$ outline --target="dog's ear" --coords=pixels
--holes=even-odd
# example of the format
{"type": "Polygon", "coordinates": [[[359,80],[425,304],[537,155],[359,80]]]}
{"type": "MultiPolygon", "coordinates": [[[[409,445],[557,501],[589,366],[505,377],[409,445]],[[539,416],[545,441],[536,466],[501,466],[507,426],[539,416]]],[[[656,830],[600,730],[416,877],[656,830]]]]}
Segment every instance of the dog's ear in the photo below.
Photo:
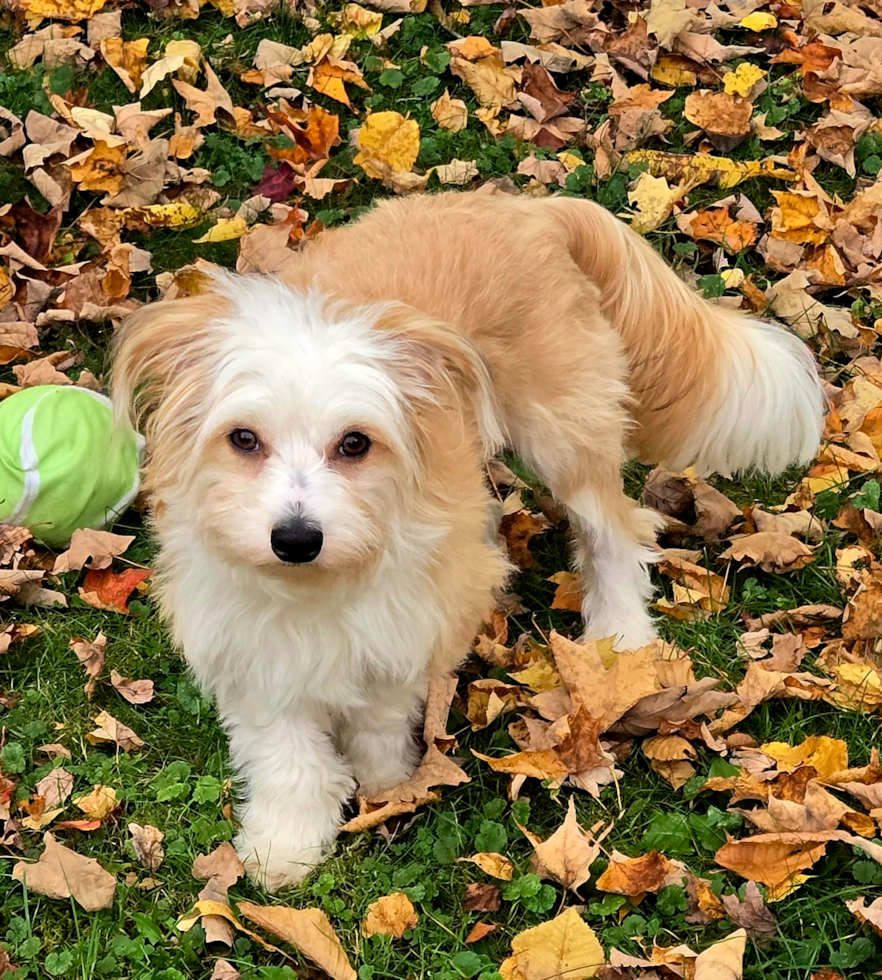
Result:
{"type": "Polygon", "coordinates": [[[411,397],[435,402],[466,401],[473,411],[484,446],[489,453],[494,452],[506,442],[500,421],[502,417],[497,401],[489,365],[476,346],[449,324],[424,315],[404,304],[395,304],[386,309],[375,325],[396,340],[400,355],[396,365],[404,388],[411,397]]]}
{"type": "Polygon", "coordinates": [[[112,395],[117,418],[128,418],[136,428],[149,421],[159,409],[165,414],[183,409],[182,400],[200,380],[207,384],[207,372],[201,369],[211,344],[212,325],[227,311],[227,300],[213,292],[146,305],[126,318],[115,337],[112,376],[112,395]]]}

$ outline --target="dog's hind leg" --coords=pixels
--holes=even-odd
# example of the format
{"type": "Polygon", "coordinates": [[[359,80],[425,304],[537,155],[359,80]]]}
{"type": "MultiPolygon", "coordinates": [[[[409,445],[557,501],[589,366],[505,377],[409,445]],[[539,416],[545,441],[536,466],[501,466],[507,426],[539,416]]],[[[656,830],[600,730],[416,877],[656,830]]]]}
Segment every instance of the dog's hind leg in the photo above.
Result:
{"type": "Polygon", "coordinates": [[[583,610],[587,638],[615,637],[617,649],[633,649],[648,643],[657,635],[645,605],[651,594],[649,566],[655,560],[654,541],[659,524],[657,515],[640,507],[624,493],[621,469],[627,454],[625,446],[630,424],[626,409],[627,391],[621,380],[621,363],[612,351],[595,350],[596,357],[589,365],[583,358],[566,386],[559,386],[554,402],[522,401],[509,418],[513,448],[532,467],[568,511],[574,542],[574,564],[582,576],[584,593],[583,610]]]}

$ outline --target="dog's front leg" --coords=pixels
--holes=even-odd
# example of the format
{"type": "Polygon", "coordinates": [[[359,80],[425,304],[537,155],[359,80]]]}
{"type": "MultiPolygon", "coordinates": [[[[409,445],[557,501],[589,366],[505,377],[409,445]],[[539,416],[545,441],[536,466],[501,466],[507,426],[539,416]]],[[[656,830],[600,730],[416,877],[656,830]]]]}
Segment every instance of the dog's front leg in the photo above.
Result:
{"type": "Polygon", "coordinates": [[[377,679],[370,684],[366,693],[366,705],[352,710],[347,714],[340,733],[341,749],[352,768],[359,785],[359,794],[369,797],[406,780],[417,766],[421,753],[415,734],[428,685],[427,677],[422,675],[414,681],[403,682],[388,679],[377,679]]]}
{"type": "Polygon", "coordinates": [[[271,891],[299,882],[321,861],[341,822],[341,809],[353,792],[355,784],[349,767],[335,750],[322,717],[305,710],[271,717],[261,717],[259,712],[241,710],[235,713],[225,712],[225,721],[229,732],[232,762],[246,786],[247,800],[240,814],[241,829],[235,841],[236,848],[251,878],[271,891]]]}

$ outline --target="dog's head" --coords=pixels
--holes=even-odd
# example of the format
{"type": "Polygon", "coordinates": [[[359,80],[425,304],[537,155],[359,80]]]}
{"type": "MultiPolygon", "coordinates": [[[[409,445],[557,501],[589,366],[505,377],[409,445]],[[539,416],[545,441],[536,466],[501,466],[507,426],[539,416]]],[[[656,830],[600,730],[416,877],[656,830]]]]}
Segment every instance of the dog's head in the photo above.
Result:
{"type": "Polygon", "coordinates": [[[145,306],[125,321],[117,339],[113,379],[116,409],[144,427],[148,448],[145,482],[164,532],[196,535],[227,560],[275,569],[296,566],[329,570],[357,566],[382,554],[392,521],[421,497],[420,488],[433,463],[433,446],[457,429],[460,444],[498,441],[497,417],[488,370],[476,349],[452,328],[398,304],[360,306],[331,300],[316,291],[295,291],[269,276],[214,276],[204,294],[145,306]]]}

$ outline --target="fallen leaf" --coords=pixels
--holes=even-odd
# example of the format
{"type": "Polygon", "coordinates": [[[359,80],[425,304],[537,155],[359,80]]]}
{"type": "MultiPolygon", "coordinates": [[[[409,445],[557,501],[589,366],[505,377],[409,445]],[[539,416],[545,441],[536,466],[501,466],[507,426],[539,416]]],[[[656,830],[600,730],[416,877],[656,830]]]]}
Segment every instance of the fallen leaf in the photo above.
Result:
{"type": "Polygon", "coordinates": [[[119,807],[119,801],[113,788],[97,783],[93,788],[92,792],[87,795],[74,800],[75,805],[89,817],[94,820],[104,820],[119,807]]]}
{"type": "Polygon", "coordinates": [[[326,914],[317,908],[293,909],[282,906],[259,906],[244,902],[239,904],[238,909],[241,915],[299,949],[302,954],[335,980],[357,980],[356,974],[350,963],[326,914]]]}
{"type": "Polygon", "coordinates": [[[107,712],[102,710],[93,720],[98,727],[85,735],[87,741],[94,745],[113,745],[127,752],[134,751],[143,747],[145,743],[129,728],[121,723],[107,712]]]}
{"type": "Polygon", "coordinates": [[[86,672],[88,679],[84,689],[85,694],[91,699],[105,664],[107,638],[100,631],[94,641],[90,642],[81,638],[75,638],[70,641],[69,646],[74,652],[86,672]]]}
{"type": "Polygon", "coordinates": [[[464,101],[460,99],[450,99],[449,90],[445,89],[443,95],[432,104],[431,109],[432,115],[439,128],[452,133],[456,133],[466,128],[468,121],[468,109],[464,101]]]}
{"type": "Polygon", "coordinates": [[[787,180],[795,180],[797,176],[794,172],[781,166],[774,159],[737,161],[700,152],[694,155],[669,153],[662,151],[637,149],[628,152],[623,159],[629,164],[647,164],[649,174],[670,180],[683,181],[692,186],[710,182],[724,189],[730,189],[747,179],[765,177],[787,180]]]}
{"type": "Polygon", "coordinates": [[[685,101],[684,115],[687,120],[705,131],[715,149],[728,152],[740,143],[750,131],[750,123],[753,107],[749,101],[725,92],[703,91],[689,93],[685,101]]]}
{"type": "Polygon", "coordinates": [[[857,899],[845,902],[846,906],[861,922],[869,925],[877,935],[882,936],[882,898],[877,898],[867,906],[865,897],[861,896],[857,899]]]}
{"type": "Polygon", "coordinates": [[[683,872],[661,853],[654,851],[636,858],[629,858],[615,850],[610,858],[609,866],[596,882],[596,888],[601,891],[623,894],[632,899],[638,899],[649,892],[653,893],[683,877],[683,872]]]}
{"type": "Polygon", "coordinates": [[[369,177],[382,180],[389,172],[402,173],[411,171],[419,154],[420,142],[420,131],[417,122],[394,111],[370,113],[361,128],[356,132],[355,141],[359,151],[352,161],[362,168],[369,177]]]}
{"type": "Polygon", "coordinates": [[[152,570],[131,568],[121,573],[114,573],[111,569],[90,570],[87,574],[79,593],[81,600],[98,609],[129,614],[128,598],[144,581],[152,575],[152,570]]]}
{"type": "Polygon", "coordinates": [[[757,884],[753,881],[749,881],[745,889],[745,897],[743,901],[738,899],[737,895],[725,895],[721,898],[726,914],[736,926],[743,928],[751,939],[758,940],[772,937],[777,933],[778,925],[775,917],[765,904],[757,884]]]}
{"type": "MultiPolygon", "coordinates": [[[[227,890],[246,873],[244,865],[230,842],[224,841],[207,854],[199,854],[194,860],[191,871],[195,878],[206,881],[206,885],[199,892],[197,905],[208,903],[223,904],[227,902],[227,890]]],[[[202,914],[201,922],[206,934],[206,942],[221,942],[228,946],[232,945],[235,937],[234,928],[238,928],[237,923],[228,917],[211,913],[202,914]]]]}
{"type": "Polygon", "coordinates": [[[29,890],[49,898],[62,899],[74,898],[87,912],[112,907],[116,886],[116,878],[104,869],[97,860],[85,857],[56,842],[52,834],[47,832],[44,836],[44,850],[36,864],[20,861],[13,866],[12,876],[15,880],[24,883],[29,890]]]}
{"type": "Polygon", "coordinates": [[[747,934],[743,929],[739,929],[702,952],[696,958],[694,964],[694,980],[740,980],[743,976],[743,959],[746,948],[747,934]]]}
{"type": "Polygon", "coordinates": [[[758,567],[764,571],[782,574],[800,570],[816,560],[812,548],[787,533],[767,531],[733,536],[730,547],[720,555],[720,560],[733,560],[741,562],[742,567],[758,567]]]}
{"type": "Polygon", "coordinates": [[[154,694],[154,682],[150,680],[136,680],[124,677],[113,668],[110,679],[111,684],[125,700],[132,704],[143,704],[152,701],[154,694]]]}
{"type": "Polygon", "coordinates": [[[510,859],[501,854],[492,852],[481,852],[465,858],[457,858],[458,862],[474,863],[486,873],[496,878],[508,881],[512,880],[514,872],[514,867],[510,859]]]}
{"type": "Polygon", "coordinates": [[[215,965],[209,980],[241,980],[241,973],[230,963],[226,960],[220,959],[215,962],[215,965]]]}
{"type": "Polygon", "coordinates": [[[594,933],[581,917],[578,911],[571,907],[555,918],[518,934],[512,941],[513,954],[500,965],[502,980],[547,980],[554,977],[565,977],[569,980],[585,980],[598,975],[605,962],[603,950],[594,933]]]}
{"type": "Polygon", "coordinates": [[[500,927],[496,924],[492,924],[483,922],[477,922],[472,928],[464,941],[467,944],[477,942],[494,932],[500,927]]]}
{"type": "Polygon", "coordinates": [[[826,853],[826,841],[790,841],[786,839],[768,839],[771,835],[761,835],[764,839],[732,840],[721,847],[714,856],[718,864],[749,880],[767,885],[769,901],[776,901],[784,897],[798,887],[807,877],[801,873],[813,866],[826,853]]]}
{"type": "Polygon", "coordinates": [[[74,776],[62,767],[57,767],[39,781],[34,788],[34,795],[43,797],[46,809],[53,809],[64,803],[70,797],[74,783],[74,776]]]}
{"type": "Polygon", "coordinates": [[[639,175],[635,184],[628,192],[628,201],[635,209],[630,215],[632,229],[643,236],[657,228],[671,215],[675,203],[683,197],[685,190],[684,184],[679,184],[672,188],[664,177],[655,177],[646,171],[639,175]]]}
{"type": "Polygon", "coordinates": [[[150,824],[140,825],[136,823],[129,823],[128,828],[136,855],[141,864],[150,872],[155,872],[162,865],[164,858],[164,851],[162,844],[165,834],[150,824]]]}
{"type": "Polygon", "coordinates": [[[399,939],[417,926],[419,917],[411,901],[404,893],[396,892],[382,897],[371,904],[361,927],[362,935],[368,938],[375,935],[384,935],[399,939]]]}
{"type": "MultiPolygon", "coordinates": [[[[540,877],[555,880],[571,891],[577,891],[590,877],[590,867],[600,854],[602,841],[612,829],[612,823],[596,838],[593,832],[585,832],[579,825],[576,815],[574,798],[570,795],[566,819],[561,826],[543,842],[534,844],[533,869],[540,877]]],[[[598,830],[598,824],[592,830],[598,830]]]]}
{"type": "Polygon", "coordinates": [[[466,888],[463,906],[464,911],[498,911],[501,906],[501,892],[499,887],[495,885],[482,883],[469,883],[466,888]]]}

